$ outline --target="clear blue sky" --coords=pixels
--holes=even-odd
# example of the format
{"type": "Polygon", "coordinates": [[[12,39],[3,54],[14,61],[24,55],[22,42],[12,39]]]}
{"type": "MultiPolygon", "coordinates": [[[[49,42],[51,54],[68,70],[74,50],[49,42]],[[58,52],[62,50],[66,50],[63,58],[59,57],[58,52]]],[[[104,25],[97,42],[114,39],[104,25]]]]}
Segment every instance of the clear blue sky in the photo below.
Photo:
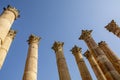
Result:
{"type": "MultiPolygon", "coordinates": [[[[11,46],[8,54],[4,64],[2,70],[0,70],[0,80],[22,80],[23,73],[27,54],[28,49],[28,45],[26,41],[31,33],[32,33],[38,36],[42,37],[39,48],[39,55],[38,80],[59,80],[59,79],[56,62],[55,54],[53,50],[51,48],[55,40],[56,41],[61,41],[65,43],[64,46],[64,52],[68,66],[69,70],[72,80],[81,80],[77,66],[73,55],[71,54],[70,49],[75,45],[76,45],[82,48],[82,53],[83,53],[88,49],[84,41],[78,40],[79,37],[82,29],[92,29],[93,31],[92,35],[96,42],[100,42],[102,40],[107,42],[108,44],[116,54],[120,57],[120,53],[119,55],[120,49],[120,39],[111,33],[107,31],[104,27],[105,26],[113,19],[117,22],[118,25],[120,25],[120,0],[0,0],[0,11],[2,14],[3,8],[4,7],[5,7],[9,4],[15,7],[20,10],[20,13],[21,17],[15,21],[12,27],[12,29],[17,30],[18,32],[11,46]]],[[[96,80],[95,76],[92,71],[87,60],[85,59],[86,62],[94,80],[96,80]]]]}

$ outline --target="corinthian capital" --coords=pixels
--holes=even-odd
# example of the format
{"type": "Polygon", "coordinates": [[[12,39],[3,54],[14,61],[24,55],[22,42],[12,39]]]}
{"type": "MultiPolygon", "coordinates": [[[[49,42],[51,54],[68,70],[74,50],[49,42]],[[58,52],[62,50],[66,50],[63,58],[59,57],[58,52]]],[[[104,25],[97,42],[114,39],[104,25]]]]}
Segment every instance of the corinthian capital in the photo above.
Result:
{"type": "Polygon", "coordinates": [[[113,32],[117,30],[119,27],[113,19],[107,26],[104,27],[110,32],[113,32]]]}
{"type": "Polygon", "coordinates": [[[91,55],[89,50],[87,50],[83,55],[88,59],[91,55]]]}
{"type": "Polygon", "coordinates": [[[3,8],[5,12],[5,10],[7,10],[13,12],[15,16],[15,20],[16,19],[21,16],[19,14],[20,11],[16,9],[16,8],[9,5],[8,4],[7,8],[3,8]]]}
{"type": "Polygon", "coordinates": [[[91,37],[91,34],[92,30],[82,30],[82,33],[80,37],[78,38],[81,40],[85,40],[91,37]]]}
{"type": "Polygon", "coordinates": [[[80,52],[81,52],[82,48],[80,48],[75,45],[71,50],[72,54],[76,54],[80,52]]]}
{"type": "Polygon", "coordinates": [[[14,30],[10,30],[7,35],[9,37],[13,39],[14,39],[15,36],[17,32],[14,30]]]}
{"type": "Polygon", "coordinates": [[[33,43],[37,43],[38,44],[41,38],[32,34],[29,36],[28,44],[29,42],[29,44],[33,43]]]}
{"type": "Polygon", "coordinates": [[[60,41],[57,42],[55,41],[52,47],[52,49],[56,52],[62,50],[62,48],[64,44],[64,42],[58,42],[60,41]]]}
{"type": "Polygon", "coordinates": [[[104,46],[108,44],[104,41],[102,41],[97,44],[100,46],[104,46]]]}

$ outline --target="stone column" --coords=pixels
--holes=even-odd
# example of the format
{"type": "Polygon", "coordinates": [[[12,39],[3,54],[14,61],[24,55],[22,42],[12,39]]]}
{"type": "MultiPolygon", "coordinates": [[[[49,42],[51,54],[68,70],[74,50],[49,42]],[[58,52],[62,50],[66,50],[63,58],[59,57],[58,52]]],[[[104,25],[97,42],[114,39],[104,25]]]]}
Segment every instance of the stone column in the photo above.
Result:
{"type": "Polygon", "coordinates": [[[37,71],[38,67],[37,69],[38,65],[38,47],[40,39],[40,38],[34,35],[30,35],[28,42],[29,46],[28,53],[25,66],[24,75],[23,76],[23,80],[37,80],[37,73],[38,69],[37,71]]]}
{"type": "Polygon", "coordinates": [[[117,56],[110,48],[105,41],[100,41],[102,42],[98,43],[99,46],[104,52],[107,57],[111,62],[115,68],[119,73],[120,75],[120,60],[117,56]]]}
{"type": "Polygon", "coordinates": [[[82,79],[83,80],[92,80],[92,78],[89,71],[88,70],[87,66],[86,66],[85,62],[81,53],[81,48],[80,48],[75,45],[72,49],[73,50],[71,50],[73,55],[74,55],[75,58],[80,72],[82,79]]]}
{"type": "Polygon", "coordinates": [[[55,51],[56,55],[56,60],[59,74],[59,80],[71,80],[69,72],[65,58],[63,52],[63,47],[64,43],[62,42],[54,42],[52,49],[55,51]]]}
{"type": "Polygon", "coordinates": [[[9,5],[8,4],[7,8],[4,8],[4,10],[2,14],[0,16],[0,48],[1,46],[1,45],[3,42],[10,29],[12,24],[13,24],[14,20],[18,18],[19,16],[19,11],[13,7],[9,5]]]}
{"type": "Polygon", "coordinates": [[[110,32],[111,32],[116,35],[116,36],[120,38],[120,28],[113,19],[107,26],[105,26],[106,29],[110,32]]]}
{"type": "Polygon", "coordinates": [[[120,75],[119,74],[115,69],[112,64],[106,56],[104,52],[99,48],[97,44],[94,40],[91,35],[92,30],[82,30],[82,33],[79,39],[84,40],[89,48],[92,52],[93,56],[96,58],[97,62],[104,74],[106,76],[107,80],[119,80],[120,79],[120,75]]]}
{"type": "Polygon", "coordinates": [[[97,80],[107,80],[104,75],[98,64],[91,53],[90,52],[88,49],[84,54],[84,55],[88,60],[97,78],[97,80]]]}
{"type": "Polygon", "coordinates": [[[4,62],[10,47],[13,40],[16,34],[16,31],[12,30],[10,30],[5,39],[3,44],[1,45],[0,52],[0,70],[2,67],[4,62]]]}

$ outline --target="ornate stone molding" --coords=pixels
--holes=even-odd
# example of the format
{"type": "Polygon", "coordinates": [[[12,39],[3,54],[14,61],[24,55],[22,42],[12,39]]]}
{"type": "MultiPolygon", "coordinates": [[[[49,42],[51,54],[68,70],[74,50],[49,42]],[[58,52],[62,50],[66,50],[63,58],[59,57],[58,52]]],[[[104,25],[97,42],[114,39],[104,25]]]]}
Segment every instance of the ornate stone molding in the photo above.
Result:
{"type": "Polygon", "coordinates": [[[99,46],[103,46],[108,44],[104,41],[102,41],[98,43],[99,46]]]}
{"type": "Polygon", "coordinates": [[[32,34],[29,36],[28,44],[35,43],[37,43],[38,44],[41,38],[32,34]]]}
{"type": "Polygon", "coordinates": [[[87,50],[83,55],[88,59],[91,55],[89,50],[87,50]]]}
{"type": "Polygon", "coordinates": [[[13,30],[10,30],[7,35],[8,36],[13,39],[14,39],[15,35],[16,35],[17,31],[13,30]]]}
{"type": "Polygon", "coordinates": [[[5,10],[7,10],[13,12],[15,16],[15,20],[16,19],[20,17],[19,12],[20,14],[20,11],[16,9],[16,8],[9,5],[8,4],[7,8],[3,8],[5,12],[5,10]]]}
{"type": "Polygon", "coordinates": [[[55,41],[52,47],[52,49],[56,52],[62,49],[62,48],[64,44],[64,42],[58,42],[60,41],[57,42],[55,41]]]}
{"type": "Polygon", "coordinates": [[[82,33],[80,37],[78,38],[81,40],[85,40],[91,37],[91,34],[92,30],[82,30],[82,33]]]}
{"type": "Polygon", "coordinates": [[[75,45],[70,51],[73,52],[71,53],[75,55],[77,53],[82,51],[82,48],[80,48],[75,45]]]}
{"type": "Polygon", "coordinates": [[[110,32],[116,33],[115,32],[119,27],[113,19],[107,26],[105,26],[106,29],[110,32]]]}

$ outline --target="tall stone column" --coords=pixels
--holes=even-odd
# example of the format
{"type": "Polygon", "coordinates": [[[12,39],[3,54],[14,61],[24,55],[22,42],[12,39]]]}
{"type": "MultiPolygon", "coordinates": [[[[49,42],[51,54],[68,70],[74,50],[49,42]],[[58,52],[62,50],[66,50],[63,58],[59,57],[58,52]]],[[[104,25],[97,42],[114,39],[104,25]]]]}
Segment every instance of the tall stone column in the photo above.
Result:
{"type": "Polygon", "coordinates": [[[116,36],[120,38],[120,28],[113,19],[107,26],[105,26],[106,29],[110,32],[111,32],[116,35],[116,36]]]}
{"type": "Polygon", "coordinates": [[[37,80],[37,73],[38,69],[37,71],[38,67],[37,69],[38,65],[38,47],[40,39],[40,38],[34,35],[30,35],[28,42],[29,46],[28,53],[25,66],[24,75],[23,76],[23,80],[37,80]]]}
{"type": "Polygon", "coordinates": [[[83,80],[92,80],[92,78],[89,71],[88,70],[87,66],[86,66],[85,62],[81,53],[81,48],[80,48],[75,45],[72,49],[73,50],[71,50],[73,55],[74,55],[75,58],[80,72],[82,79],[83,80]]]}
{"type": "Polygon", "coordinates": [[[110,48],[105,41],[100,41],[102,42],[98,43],[99,46],[104,52],[107,57],[111,62],[115,68],[119,73],[120,75],[120,60],[117,56],[110,48]]]}
{"type": "Polygon", "coordinates": [[[5,38],[4,42],[1,47],[0,50],[0,70],[2,67],[4,62],[10,47],[13,40],[16,34],[16,31],[12,30],[11,29],[5,38]]]}
{"type": "Polygon", "coordinates": [[[120,79],[120,75],[119,74],[115,69],[112,64],[101,49],[99,48],[97,44],[94,40],[91,35],[92,30],[82,30],[82,33],[79,39],[82,40],[84,40],[89,48],[92,52],[93,55],[96,59],[98,64],[103,72],[107,79],[108,80],[119,80],[120,79]]]}
{"type": "Polygon", "coordinates": [[[97,78],[97,80],[107,80],[104,75],[98,64],[91,53],[90,52],[88,49],[84,54],[84,55],[88,60],[97,78]]]}
{"type": "Polygon", "coordinates": [[[63,52],[63,47],[64,43],[62,42],[54,42],[52,49],[55,51],[56,55],[56,60],[59,74],[59,80],[71,80],[69,72],[65,58],[63,52]]]}
{"type": "Polygon", "coordinates": [[[19,11],[13,7],[9,5],[8,4],[7,8],[4,8],[4,10],[0,16],[0,46],[1,48],[1,44],[5,41],[4,40],[10,29],[12,24],[13,24],[14,20],[18,18],[19,16],[19,11]]]}

